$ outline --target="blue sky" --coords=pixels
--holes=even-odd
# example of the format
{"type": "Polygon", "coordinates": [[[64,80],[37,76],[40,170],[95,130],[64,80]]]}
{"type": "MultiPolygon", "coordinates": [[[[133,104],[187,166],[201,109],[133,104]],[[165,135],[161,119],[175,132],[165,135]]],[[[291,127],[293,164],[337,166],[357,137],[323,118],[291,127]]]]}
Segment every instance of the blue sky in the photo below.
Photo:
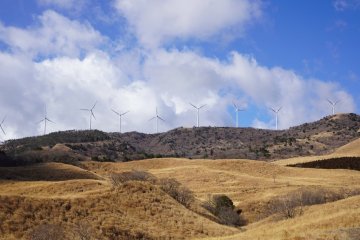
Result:
{"type": "Polygon", "coordinates": [[[118,121],[111,108],[121,111],[130,111],[123,119],[123,131],[155,132],[154,123],[148,121],[155,113],[155,107],[166,121],[161,123],[160,130],[165,131],[179,126],[190,127],[196,125],[196,111],[188,104],[207,105],[200,113],[200,125],[205,126],[235,126],[235,115],[233,102],[247,110],[240,113],[240,126],[274,129],[275,125],[274,115],[268,108],[283,107],[279,114],[279,128],[287,128],[304,122],[317,120],[331,113],[331,107],[326,100],[340,101],[336,108],[337,112],[359,112],[360,63],[360,0],[285,1],[213,0],[186,1],[182,0],[155,0],[149,3],[139,0],[86,1],[82,0],[1,0],[0,5],[0,77],[2,86],[0,100],[0,116],[8,116],[4,125],[7,135],[0,135],[4,139],[40,134],[44,126],[36,123],[43,118],[46,103],[48,116],[57,124],[49,124],[48,131],[87,128],[89,116],[78,109],[91,107],[97,100],[93,127],[105,131],[118,131],[118,121]]]}

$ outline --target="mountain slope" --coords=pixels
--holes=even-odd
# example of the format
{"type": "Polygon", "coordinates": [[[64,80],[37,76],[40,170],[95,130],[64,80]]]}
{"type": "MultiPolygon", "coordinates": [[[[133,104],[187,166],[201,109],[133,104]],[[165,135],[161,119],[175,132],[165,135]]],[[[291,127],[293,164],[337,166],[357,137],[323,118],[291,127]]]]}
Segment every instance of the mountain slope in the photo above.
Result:
{"type": "Polygon", "coordinates": [[[235,158],[268,160],[273,159],[281,159],[300,156],[320,155],[333,153],[335,149],[348,143],[360,137],[360,116],[355,114],[340,114],[329,116],[312,123],[308,123],[285,130],[278,131],[248,128],[211,127],[189,128],[179,128],[160,134],[147,134],[132,132],[122,134],[112,133],[107,134],[97,131],[72,131],[53,133],[45,136],[9,141],[0,148],[11,156],[20,155],[25,152],[30,153],[38,158],[42,153],[37,150],[47,151],[57,143],[61,143],[70,150],[67,154],[72,153],[71,157],[61,156],[54,161],[63,161],[63,158],[79,160],[79,156],[99,161],[124,161],[158,157],[176,157],[199,158],[222,159],[235,158]]]}

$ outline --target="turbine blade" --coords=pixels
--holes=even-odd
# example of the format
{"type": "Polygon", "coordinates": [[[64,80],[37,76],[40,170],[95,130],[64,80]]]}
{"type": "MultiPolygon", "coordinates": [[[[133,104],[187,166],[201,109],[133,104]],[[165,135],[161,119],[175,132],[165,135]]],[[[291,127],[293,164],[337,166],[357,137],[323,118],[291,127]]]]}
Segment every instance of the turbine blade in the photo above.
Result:
{"type": "Polygon", "coordinates": [[[92,110],[91,111],[90,110],[91,114],[94,118],[95,119],[96,119],[94,114],[92,110]]]}
{"type": "Polygon", "coordinates": [[[198,109],[196,106],[191,103],[189,103],[190,105],[197,109],[198,109]]]}
{"type": "Polygon", "coordinates": [[[91,109],[92,111],[94,109],[97,103],[97,100],[91,109]]]}
{"type": "Polygon", "coordinates": [[[46,119],[46,120],[54,124],[57,124],[51,120],[47,118],[46,119]]]}
{"type": "Polygon", "coordinates": [[[129,112],[131,111],[127,111],[125,112],[119,115],[121,115],[122,116],[128,113],[129,112]]]}
{"type": "Polygon", "coordinates": [[[36,124],[39,124],[45,120],[46,119],[42,119],[42,120],[37,122],[36,124]]]}
{"type": "Polygon", "coordinates": [[[233,105],[238,112],[238,108],[237,105],[233,102],[233,105]]]}
{"type": "Polygon", "coordinates": [[[159,119],[165,122],[165,120],[159,116],[157,116],[159,119]]]}
{"type": "Polygon", "coordinates": [[[278,112],[283,108],[281,107],[276,111],[278,112]]]}
{"type": "Polygon", "coordinates": [[[200,109],[204,107],[205,106],[207,105],[205,104],[200,107],[198,108],[200,109]]]}
{"type": "Polygon", "coordinates": [[[272,108],[268,108],[271,110],[276,113],[276,111],[272,108]]]}
{"type": "Polygon", "coordinates": [[[334,104],[331,100],[327,99],[327,100],[331,105],[335,105],[334,104]]]}
{"type": "Polygon", "coordinates": [[[341,100],[337,100],[339,101],[336,101],[334,105],[339,104],[337,103],[341,102],[341,100]]]}
{"type": "Polygon", "coordinates": [[[6,118],[6,116],[5,116],[0,124],[3,124],[6,118]]]}
{"type": "Polygon", "coordinates": [[[0,127],[2,131],[4,134],[5,136],[6,134],[2,126],[0,124],[0,127]]]}
{"type": "Polygon", "coordinates": [[[150,121],[156,118],[157,117],[154,117],[150,119],[148,120],[150,121]]]}
{"type": "Polygon", "coordinates": [[[121,114],[116,111],[112,109],[111,109],[115,114],[119,115],[121,114]]]}

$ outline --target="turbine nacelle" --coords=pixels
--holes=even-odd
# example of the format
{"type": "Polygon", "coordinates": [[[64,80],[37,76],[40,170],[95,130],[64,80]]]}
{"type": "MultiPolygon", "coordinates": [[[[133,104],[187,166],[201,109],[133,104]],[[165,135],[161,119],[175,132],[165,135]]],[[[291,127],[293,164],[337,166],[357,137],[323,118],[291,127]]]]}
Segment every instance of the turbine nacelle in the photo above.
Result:
{"type": "Polygon", "coordinates": [[[276,109],[272,108],[268,108],[271,110],[275,113],[277,114],[282,108],[281,106],[280,108],[276,109]]]}
{"type": "Polygon", "coordinates": [[[235,109],[236,115],[236,127],[238,127],[239,126],[238,121],[238,113],[241,111],[245,111],[245,109],[242,109],[237,106],[235,102],[233,102],[233,105],[235,109]]]}
{"type": "Polygon", "coordinates": [[[115,114],[119,116],[119,133],[121,133],[122,120],[122,116],[128,113],[129,111],[124,112],[122,113],[118,113],[120,112],[113,110],[115,109],[111,109],[115,114]]]}
{"type": "Polygon", "coordinates": [[[275,113],[276,119],[275,118],[276,126],[276,130],[278,130],[278,114],[282,108],[283,107],[278,107],[280,108],[275,109],[277,108],[268,108],[275,113]]]}
{"type": "Polygon", "coordinates": [[[96,101],[92,108],[88,109],[79,109],[83,111],[88,111],[90,114],[90,131],[91,129],[91,122],[92,116],[96,121],[96,118],[93,112],[94,109],[97,103],[97,101],[96,101]]]}
{"type": "Polygon", "coordinates": [[[56,123],[54,122],[47,117],[47,113],[46,106],[45,104],[45,111],[44,111],[45,113],[44,118],[37,123],[39,124],[43,122],[44,122],[44,136],[46,133],[46,128],[47,124],[45,123],[50,122],[54,124],[56,123]]]}
{"type": "Polygon", "coordinates": [[[156,133],[158,133],[158,119],[162,120],[164,122],[166,121],[160,116],[159,116],[157,108],[156,109],[156,115],[150,119],[148,120],[151,121],[155,119],[156,119],[156,133]]]}
{"type": "Polygon", "coordinates": [[[341,100],[335,101],[335,102],[328,99],[327,100],[332,107],[332,113],[334,116],[335,112],[335,107],[340,101],[341,100]]]}
{"type": "Polygon", "coordinates": [[[199,110],[204,107],[206,106],[206,104],[202,105],[203,106],[198,107],[191,103],[189,103],[190,105],[196,109],[197,109],[197,127],[199,127],[199,110]]]}

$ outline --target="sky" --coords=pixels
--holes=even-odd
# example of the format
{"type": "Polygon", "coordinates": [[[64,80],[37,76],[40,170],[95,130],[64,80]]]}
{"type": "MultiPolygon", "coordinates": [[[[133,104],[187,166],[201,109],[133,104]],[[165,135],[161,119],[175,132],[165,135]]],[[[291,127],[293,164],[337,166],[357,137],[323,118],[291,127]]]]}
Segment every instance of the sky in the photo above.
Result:
{"type": "Polygon", "coordinates": [[[4,140],[42,134],[44,126],[40,121],[46,116],[55,123],[47,123],[47,132],[89,128],[89,112],[79,110],[89,109],[96,103],[91,127],[108,132],[119,132],[119,118],[112,110],[123,112],[129,111],[122,119],[122,130],[152,133],[156,131],[155,121],[149,121],[157,112],[165,121],[159,121],[159,131],[163,132],[178,127],[193,127],[196,123],[196,110],[189,103],[198,106],[206,104],[200,111],[200,126],[236,126],[234,103],[245,111],[239,112],[239,126],[271,129],[275,129],[275,115],[269,108],[280,109],[278,127],[283,129],[320,119],[332,113],[328,99],[338,103],[335,109],[337,113],[359,113],[360,99],[360,0],[220,0],[106,0],[0,0],[0,120],[7,117],[2,125],[7,135],[0,132],[0,140],[4,140]]]}

